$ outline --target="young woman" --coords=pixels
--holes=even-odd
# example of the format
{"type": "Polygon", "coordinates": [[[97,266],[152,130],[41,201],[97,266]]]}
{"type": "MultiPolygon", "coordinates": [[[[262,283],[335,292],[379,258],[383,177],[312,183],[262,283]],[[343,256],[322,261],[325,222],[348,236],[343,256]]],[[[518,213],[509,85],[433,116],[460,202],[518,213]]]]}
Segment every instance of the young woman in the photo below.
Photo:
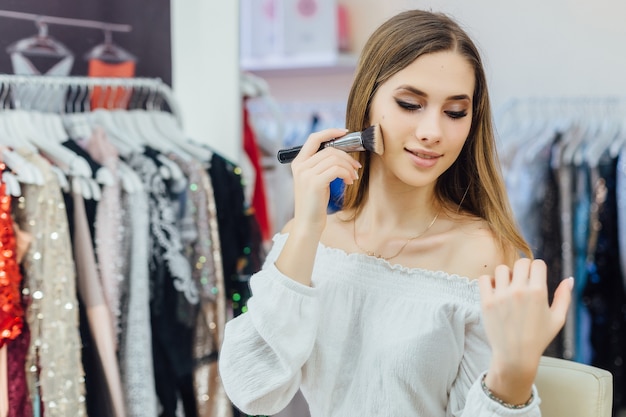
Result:
{"type": "Polygon", "coordinates": [[[476,46],[458,24],[445,15],[416,10],[404,12],[387,21],[373,33],[362,53],[348,101],[346,127],[353,132],[378,124],[382,130],[384,153],[363,152],[351,154],[329,147],[317,153],[320,143],[346,133],[342,129],[330,129],[310,135],[292,166],[295,191],[295,215],[278,236],[262,270],[252,277],[248,312],[228,323],[219,363],[224,386],[233,403],[247,414],[273,414],[284,408],[300,387],[314,417],[349,416],[539,416],[539,396],[533,385],[541,354],[564,324],[573,280],[564,280],[556,291],[552,306],[548,305],[545,263],[534,259],[513,221],[498,166],[485,75],[476,46]],[[327,216],[330,181],[341,177],[346,184],[343,210],[327,216]]]}

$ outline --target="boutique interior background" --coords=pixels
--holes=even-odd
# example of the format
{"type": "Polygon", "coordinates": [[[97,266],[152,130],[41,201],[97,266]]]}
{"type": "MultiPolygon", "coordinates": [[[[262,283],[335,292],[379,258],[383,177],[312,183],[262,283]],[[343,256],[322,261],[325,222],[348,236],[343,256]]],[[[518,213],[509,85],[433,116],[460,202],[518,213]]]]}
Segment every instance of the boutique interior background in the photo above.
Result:
{"type": "MultiPolygon", "coordinates": [[[[626,96],[626,55],[618,53],[626,37],[626,28],[622,20],[626,13],[626,3],[609,0],[565,0],[510,2],[491,0],[439,0],[435,1],[393,0],[382,2],[375,0],[337,0],[349,11],[350,49],[356,55],[373,29],[385,19],[400,10],[410,8],[423,8],[448,12],[463,22],[477,41],[483,53],[489,79],[493,106],[497,111],[513,98],[536,97],[604,96],[626,96]]],[[[239,62],[239,1],[209,2],[198,0],[172,0],[172,33],[173,87],[182,107],[185,127],[193,137],[215,137],[213,145],[225,155],[237,160],[240,153],[239,142],[219,139],[240,137],[239,62]]],[[[266,80],[274,97],[279,101],[304,100],[345,100],[352,76],[351,68],[342,61],[339,65],[309,70],[284,68],[254,72],[266,80]]]]}
{"type": "MultiPolygon", "coordinates": [[[[493,104],[497,108],[513,97],[600,96],[625,94],[626,82],[623,76],[626,65],[626,55],[617,53],[626,36],[626,28],[621,20],[626,13],[626,3],[609,0],[553,0],[546,2],[539,0],[528,0],[521,2],[502,2],[495,0],[476,0],[472,1],[452,0],[423,1],[411,0],[391,0],[383,2],[375,0],[337,0],[348,9],[352,52],[357,54],[373,29],[388,17],[403,9],[420,8],[446,12],[451,14],[463,23],[479,44],[488,73],[493,104]]],[[[274,95],[279,99],[333,99],[346,97],[352,73],[338,66],[335,71],[322,70],[315,72],[290,71],[286,69],[257,72],[266,78],[274,95]]]]}

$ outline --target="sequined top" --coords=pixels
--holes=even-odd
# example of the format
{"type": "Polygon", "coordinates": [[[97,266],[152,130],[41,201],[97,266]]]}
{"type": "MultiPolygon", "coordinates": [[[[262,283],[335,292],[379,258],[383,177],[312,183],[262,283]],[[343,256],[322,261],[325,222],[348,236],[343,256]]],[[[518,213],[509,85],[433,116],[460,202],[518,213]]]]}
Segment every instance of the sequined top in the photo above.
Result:
{"type": "Polygon", "coordinates": [[[449,417],[540,416],[538,393],[534,390],[534,399],[527,408],[515,410],[507,409],[486,396],[480,385],[480,379],[489,366],[490,352],[482,322],[477,281],[439,271],[407,268],[376,258],[319,245],[312,278],[312,287],[304,286],[284,275],[273,265],[287,238],[285,234],[274,236],[274,244],[261,271],[251,278],[252,297],[248,300],[248,311],[227,323],[224,342],[220,354],[220,371],[225,389],[234,404],[246,413],[272,415],[284,408],[300,387],[309,404],[312,417],[365,416],[406,417],[449,417]]]}
{"type": "Polygon", "coordinates": [[[34,238],[23,260],[24,272],[24,285],[23,292],[27,301],[27,320],[31,333],[31,340],[25,366],[29,373],[29,388],[34,401],[41,396],[46,416],[80,417],[86,415],[84,389],[84,373],[81,358],[81,342],[78,327],[78,304],[76,293],[75,265],[73,260],[66,209],[58,181],[48,162],[39,155],[26,152],[19,152],[44,174],[45,182],[42,186],[26,184],[22,186],[23,195],[14,211],[14,216],[21,229],[31,234],[34,238]]]}
{"type": "Polygon", "coordinates": [[[20,289],[22,278],[16,258],[16,251],[17,247],[16,238],[13,228],[13,223],[11,215],[11,196],[6,196],[6,184],[0,182],[0,308],[0,348],[6,343],[16,339],[21,333],[23,325],[24,310],[22,306],[20,289]]]}

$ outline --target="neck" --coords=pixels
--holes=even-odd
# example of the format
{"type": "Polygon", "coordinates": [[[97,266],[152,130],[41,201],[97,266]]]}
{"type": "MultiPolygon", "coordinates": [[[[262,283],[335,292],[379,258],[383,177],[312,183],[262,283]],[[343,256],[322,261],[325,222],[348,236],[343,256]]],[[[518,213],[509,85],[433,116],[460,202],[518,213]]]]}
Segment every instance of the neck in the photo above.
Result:
{"type": "Polygon", "coordinates": [[[367,198],[358,214],[359,223],[364,225],[368,230],[393,231],[402,230],[413,231],[430,222],[435,215],[441,208],[434,196],[434,187],[412,188],[408,191],[405,186],[401,191],[392,187],[370,187],[367,198]]]}

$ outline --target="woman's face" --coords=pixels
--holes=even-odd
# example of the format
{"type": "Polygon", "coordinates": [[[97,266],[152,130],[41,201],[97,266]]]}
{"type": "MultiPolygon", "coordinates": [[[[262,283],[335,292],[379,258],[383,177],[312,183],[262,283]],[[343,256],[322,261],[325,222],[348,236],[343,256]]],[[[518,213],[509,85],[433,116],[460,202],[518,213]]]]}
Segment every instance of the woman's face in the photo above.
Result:
{"type": "MultiPolygon", "coordinates": [[[[387,173],[407,184],[414,186],[434,185],[436,179],[452,165],[460,153],[469,133],[472,119],[472,101],[475,83],[475,75],[472,67],[466,59],[456,52],[448,51],[424,55],[380,85],[372,100],[370,111],[370,124],[379,124],[384,138],[384,153],[380,158],[372,158],[373,165],[383,162],[382,172],[387,173]]],[[[377,172],[380,167],[374,166],[372,172],[377,172]]]]}

